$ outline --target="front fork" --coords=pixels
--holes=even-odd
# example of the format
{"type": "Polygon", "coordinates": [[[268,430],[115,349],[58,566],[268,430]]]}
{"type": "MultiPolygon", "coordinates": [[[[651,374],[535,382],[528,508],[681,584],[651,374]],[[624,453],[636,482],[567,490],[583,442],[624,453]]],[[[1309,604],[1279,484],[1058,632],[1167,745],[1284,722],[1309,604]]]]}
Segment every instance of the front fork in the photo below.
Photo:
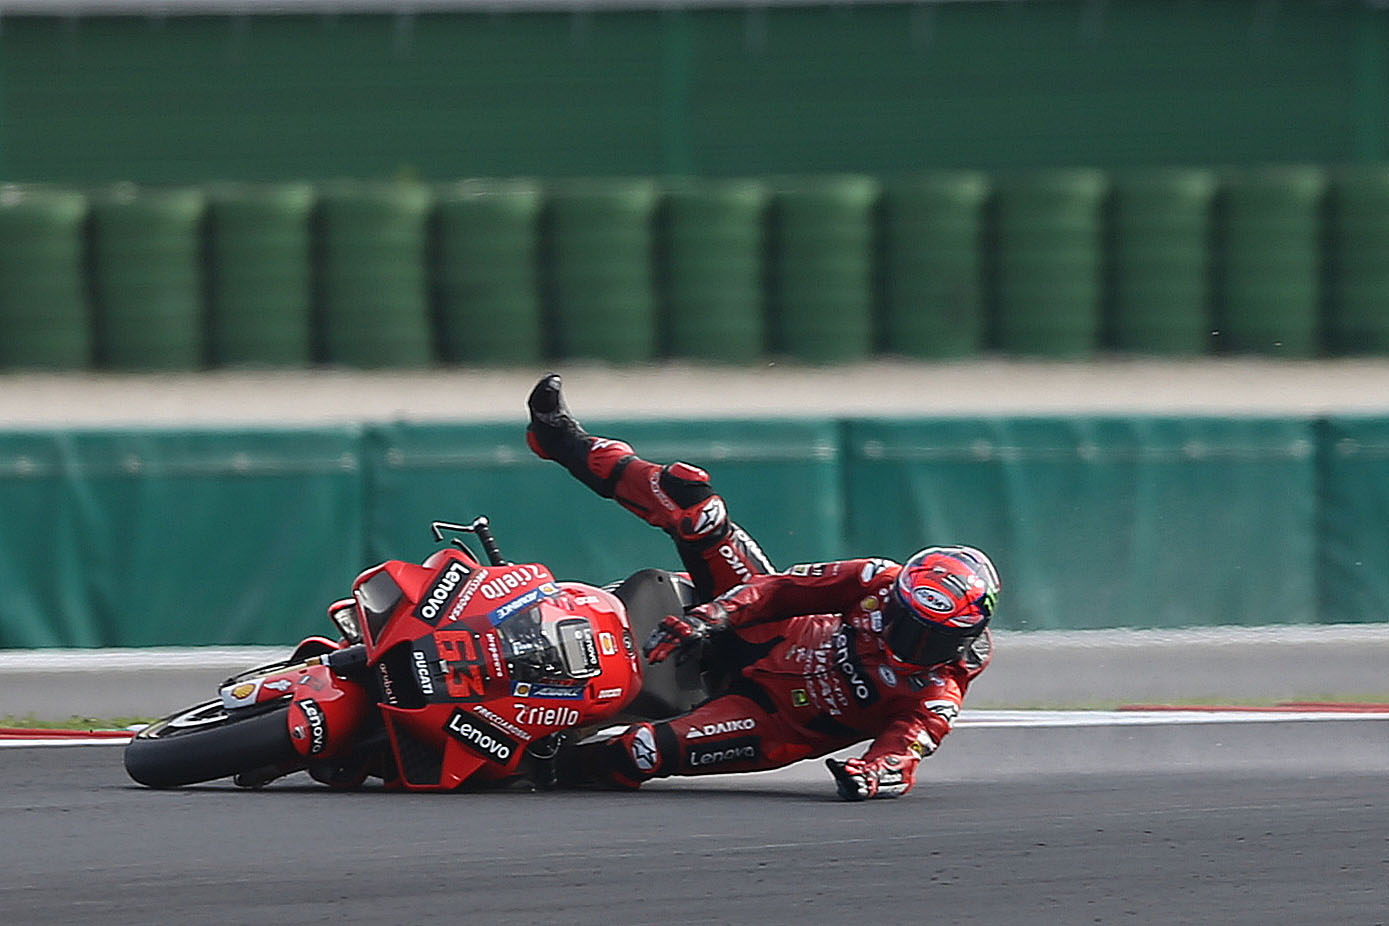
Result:
{"type": "Polygon", "coordinates": [[[231,711],[289,699],[288,725],[291,741],[297,752],[307,760],[316,761],[344,755],[354,748],[356,734],[373,710],[375,702],[366,685],[366,649],[359,644],[308,657],[303,662],[273,667],[264,676],[239,676],[222,687],[220,694],[224,708],[231,711]]]}

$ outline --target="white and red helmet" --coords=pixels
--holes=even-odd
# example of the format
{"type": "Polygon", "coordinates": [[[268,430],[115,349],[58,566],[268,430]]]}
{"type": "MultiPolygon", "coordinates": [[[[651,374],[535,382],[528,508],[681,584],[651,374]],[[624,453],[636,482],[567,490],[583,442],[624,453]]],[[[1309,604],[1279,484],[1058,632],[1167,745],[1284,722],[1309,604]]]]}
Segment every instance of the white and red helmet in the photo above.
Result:
{"type": "Polygon", "coordinates": [[[902,662],[918,666],[931,666],[955,660],[967,645],[982,633],[993,613],[1001,586],[996,569],[987,556],[976,548],[964,546],[929,547],[912,556],[903,566],[895,581],[883,613],[883,638],[893,656],[902,662]]]}

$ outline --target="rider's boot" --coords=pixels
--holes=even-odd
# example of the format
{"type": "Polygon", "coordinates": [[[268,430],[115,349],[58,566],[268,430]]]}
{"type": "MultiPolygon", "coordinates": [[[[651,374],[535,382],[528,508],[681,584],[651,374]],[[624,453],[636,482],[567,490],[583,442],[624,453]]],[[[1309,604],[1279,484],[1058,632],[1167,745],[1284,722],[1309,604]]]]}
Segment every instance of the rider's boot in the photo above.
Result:
{"type": "Polygon", "coordinates": [[[620,790],[635,790],[645,781],[663,773],[660,750],[657,744],[656,727],[648,723],[640,723],[618,734],[602,739],[593,739],[580,743],[566,743],[557,758],[556,788],[600,788],[620,790]]]}
{"type": "Polygon", "coordinates": [[[705,600],[755,576],[775,571],[773,566],[749,535],[728,518],[724,500],[712,489],[707,472],[688,463],[676,462],[662,466],[639,458],[627,442],[590,435],[573,417],[562,398],[560,375],[548,374],[534,387],[528,400],[531,422],[527,430],[527,443],[538,456],[559,462],[597,494],[613,499],[648,523],[667,532],[675,542],[683,563],[690,572],[700,599],[705,600]]]}

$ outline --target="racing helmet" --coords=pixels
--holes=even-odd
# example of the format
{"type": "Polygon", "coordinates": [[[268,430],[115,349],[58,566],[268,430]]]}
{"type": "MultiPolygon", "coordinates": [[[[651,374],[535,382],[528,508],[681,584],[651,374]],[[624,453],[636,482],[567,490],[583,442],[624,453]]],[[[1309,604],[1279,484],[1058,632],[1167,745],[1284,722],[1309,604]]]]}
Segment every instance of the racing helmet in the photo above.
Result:
{"type": "Polygon", "coordinates": [[[902,567],[883,606],[883,639],[893,657],[902,662],[917,666],[930,666],[955,660],[969,643],[982,633],[992,615],[1001,586],[995,567],[986,555],[972,546],[929,547],[915,554],[902,567]]]}

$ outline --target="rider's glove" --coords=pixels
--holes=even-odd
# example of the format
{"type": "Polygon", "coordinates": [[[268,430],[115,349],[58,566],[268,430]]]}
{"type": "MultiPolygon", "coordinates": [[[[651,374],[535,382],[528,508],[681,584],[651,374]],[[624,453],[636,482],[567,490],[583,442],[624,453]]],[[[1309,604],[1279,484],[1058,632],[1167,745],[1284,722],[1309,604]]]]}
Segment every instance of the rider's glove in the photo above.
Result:
{"type": "Polygon", "coordinates": [[[678,662],[682,662],[714,631],[727,625],[727,613],[721,605],[711,602],[687,610],[681,615],[670,615],[665,617],[651,634],[643,647],[643,652],[649,662],[655,664],[663,661],[675,652],[678,662]]]}
{"type": "Polygon", "coordinates": [[[852,758],[841,762],[832,758],[826,760],[826,764],[835,779],[839,798],[848,801],[861,801],[876,797],[896,797],[906,792],[911,785],[902,760],[895,756],[886,756],[869,762],[859,758],[852,758]]]}

